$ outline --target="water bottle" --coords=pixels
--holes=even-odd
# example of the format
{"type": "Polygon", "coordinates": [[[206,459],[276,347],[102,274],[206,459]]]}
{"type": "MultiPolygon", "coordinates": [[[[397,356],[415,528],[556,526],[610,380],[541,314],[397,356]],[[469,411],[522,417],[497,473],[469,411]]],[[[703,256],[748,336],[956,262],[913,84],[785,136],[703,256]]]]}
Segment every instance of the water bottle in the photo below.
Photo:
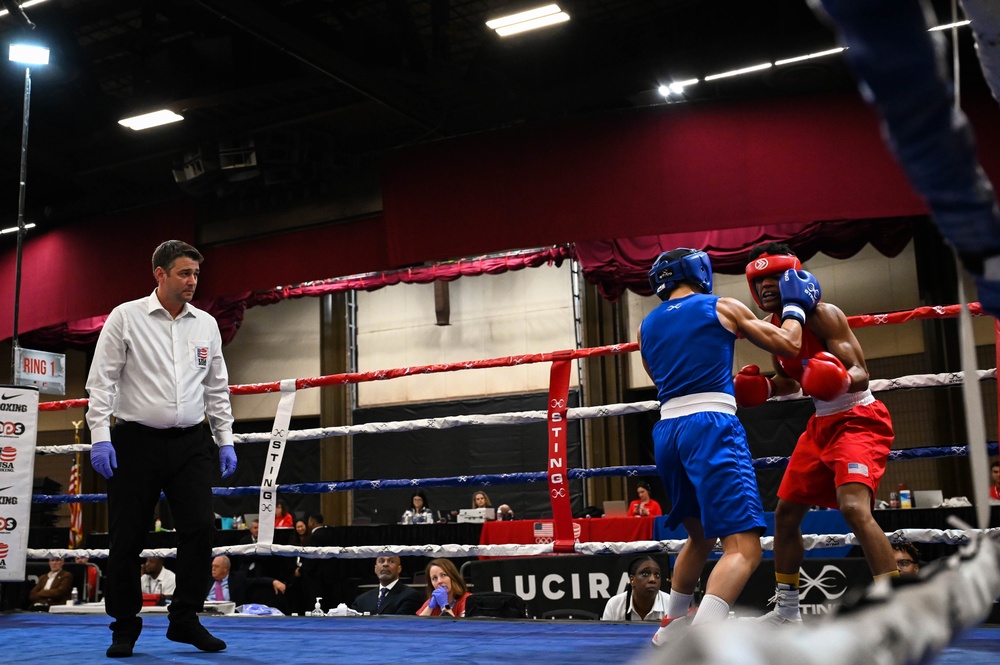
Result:
{"type": "Polygon", "coordinates": [[[158,517],[155,521],[154,526],[154,531],[157,532],[161,532],[162,530],[162,523],[161,521],[158,517]]]}
{"type": "Polygon", "coordinates": [[[899,493],[894,491],[890,493],[889,505],[891,509],[900,509],[900,504],[899,493]]]}
{"type": "Polygon", "coordinates": [[[74,605],[79,604],[79,596],[78,589],[74,586],[71,592],[71,599],[69,604],[74,605]]]}

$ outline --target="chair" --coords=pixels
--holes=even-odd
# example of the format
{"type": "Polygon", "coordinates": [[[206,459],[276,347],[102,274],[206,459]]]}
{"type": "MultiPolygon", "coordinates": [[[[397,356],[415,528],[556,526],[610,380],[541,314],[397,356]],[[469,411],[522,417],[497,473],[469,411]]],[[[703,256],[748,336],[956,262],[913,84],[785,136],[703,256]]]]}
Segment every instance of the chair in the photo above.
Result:
{"type": "Polygon", "coordinates": [[[551,610],[543,613],[541,619],[559,619],[582,620],[600,620],[600,615],[586,610],[569,608],[561,608],[563,609],[551,610]]]}
{"type": "Polygon", "coordinates": [[[418,571],[414,573],[412,584],[426,584],[426,571],[418,571]]]}

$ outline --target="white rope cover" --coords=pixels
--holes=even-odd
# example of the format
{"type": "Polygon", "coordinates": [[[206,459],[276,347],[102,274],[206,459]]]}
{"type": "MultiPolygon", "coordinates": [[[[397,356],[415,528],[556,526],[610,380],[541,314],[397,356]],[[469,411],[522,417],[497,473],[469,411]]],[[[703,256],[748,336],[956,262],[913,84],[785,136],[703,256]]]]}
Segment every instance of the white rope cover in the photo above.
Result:
{"type": "Polygon", "coordinates": [[[799,626],[776,626],[751,620],[729,621],[689,628],[666,647],[645,652],[632,665],[731,665],[736,662],[745,665],[911,665],[928,662],[951,642],[956,634],[981,623],[989,614],[995,598],[1000,594],[1000,549],[995,538],[981,537],[966,545],[962,551],[928,567],[920,582],[893,586],[886,582],[871,584],[862,605],[830,615],[820,615],[799,626]]]}
{"type": "MultiPolygon", "coordinates": [[[[420,419],[405,421],[393,421],[344,426],[303,429],[289,432],[287,441],[303,441],[366,434],[413,431],[427,429],[441,430],[465,426],[485,426],[512,425],[545,422],[547,418],[547,411],[537,410],[496,414],[476,414],[420,419]]],[[[963,378],[963,372],[911,375],[892,379],[877,379],[870,382],[872,392],[961,385],[963,378]]],[[[620,403],[590,407],[568,408],[567,415],[568,420],[576,420],[628,415],[659,410],[660,404],[656,399],[631,403],[620,403]]],[[[65,454],[90,451],[90,444],[70,444],[54,446],[40,446],[35,449],[38,454],[65,454]]],[[[270,441],[270,432],[259,433],[234,434],[234,442],[239,443],[270,441]]],[[[993,368],[977,371],[980,380],[996,379],[997,370],[993,368]]],[[[800,392],[793,395],[771,398],[771,402],[804,399],[800,392]]]]}
{"type": "MultiPolygon", "coordinates": [[[[481,545],[449,544],[363,546],[341,547],[304,547],[281,545],[273,545],[269,551],[255,544],[213,548],[213,555],[256,555],[299,556],[306,558],[375,558],[382,554],[389,553],[406,556],[444,557],[448,558],[488,556],[503,557],[533,556],[555,553],[551,543],[538,544],[503,544],[481,545]]],[[[660,541],[595,542],[575,543],[575,552],[579,554],[624,554],[650,552],[678,553],[686,540],[664,540],[660,541]]],[[[904,529],[885,533],[891,542],[941,543],[962,545],[968,543],[971,537],[978,534],[1000,535],[1000,529],[993,528],[985,530],[970,530],[904,529]]],[[[95,558],[107,558],[108,549],[29,549],[26,556],[30,559],[66,558],[84,556],[95,558]]],[[[803,535],[803,543],[807,550],[859,545],[855,534],[835,534],[819,535],[803,535]]],[[[177,550],[172,548],[144,549],[142,557],[173,558],[177,550]]],[[[762,549],[773,550],[773,537],[761,537],[762,549]]]]}

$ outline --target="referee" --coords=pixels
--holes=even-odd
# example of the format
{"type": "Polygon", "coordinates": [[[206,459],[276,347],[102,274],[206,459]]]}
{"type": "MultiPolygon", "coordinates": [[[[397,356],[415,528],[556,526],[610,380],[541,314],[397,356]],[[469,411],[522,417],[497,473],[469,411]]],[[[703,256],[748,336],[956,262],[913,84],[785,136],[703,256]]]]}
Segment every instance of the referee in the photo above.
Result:
{"type": "Polygon", "coordinates": [[[130,657],[142,627],[140,579],[135,567],[162,490],[169,502],[177,533],[176,590],[169,608],[168,639],[213,652],[225,649],[226,643],[210,634],[201,624],[196,613],[204,609],[204,585],[209,576],[214,532],[214,515],[211,490],[215,479],[214,462],[217,448],[222,478],[228,478],[236,469],[227,369],[221,351],[221,335],[214,317],[190,305],[197,286],[203,256],[193,247],[176,239],[162,243],[153,254],[152,267],[157,286],[151,295],[115,307],[101,331],[87,382],[89,405],[87,419],[92,441],[91,464],[107,480],[110,544],[105,601],[113,638],[107,657],[130,657]]]}

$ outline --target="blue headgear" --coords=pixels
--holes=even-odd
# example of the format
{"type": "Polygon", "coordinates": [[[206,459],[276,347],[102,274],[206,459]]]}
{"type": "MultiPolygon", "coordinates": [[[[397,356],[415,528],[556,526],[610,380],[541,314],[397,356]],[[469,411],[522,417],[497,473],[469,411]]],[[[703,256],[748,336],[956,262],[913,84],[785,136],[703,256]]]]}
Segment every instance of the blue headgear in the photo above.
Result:
{"type": "Polygon", "coordinates": [[[649,281],[654,293],[662,300],[667,300],[671,292],[679,283],[688,280],[696,284],[706,293],[712,293],[712,269],[710,260],[706,253],[699,250],[684,248],[680,248],[669,252],[661,253],[648,273],[649,281]]]}

